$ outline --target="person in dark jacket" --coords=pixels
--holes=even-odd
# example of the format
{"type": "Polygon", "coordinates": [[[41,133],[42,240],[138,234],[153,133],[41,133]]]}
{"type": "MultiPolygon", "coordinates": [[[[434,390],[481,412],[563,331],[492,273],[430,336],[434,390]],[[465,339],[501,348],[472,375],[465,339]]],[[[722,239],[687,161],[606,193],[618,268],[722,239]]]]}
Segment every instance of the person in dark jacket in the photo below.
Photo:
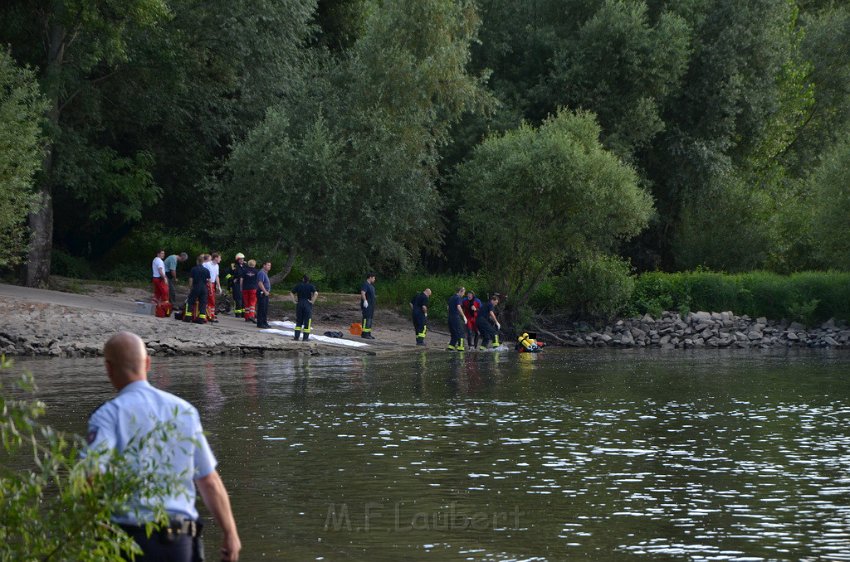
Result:
{"type": "Polygon", "coordinates": [[[490,296],[489,301],[483,304],[477,319],[477,325],[482,337],[482,344],[481,349],[486,349],[491,342],[493,348],[499,347],[500,343],[498,333],[501,327],[496,316],[495,309],[499,302],[499,296],[495,294],[490,296]]]}
{"type": "Polygon", "coordinates": [[[204,260],[204,255],[202,254],[197,257],[196,264],[190,272],[189,285],[189,293],[184,314],[184,321],[193,321],[200,324],[207,324],[207,319],[206,311],[207,303],[207,287],[210,276],[209,270],[203,266],[204,260]]]}
{"type": "Polygon", "coordinates": [[[242,279],[242,296],[244,308],[244,318],[246,322],[251,322],[256,323],[256,309],[258,282],[256,266],[256,260],[250,259],[244,271],[242,279]]]}
{"type": "Polygon", "coordinates": [[[368,273],[360,291],[361,301],[362,329],[361,337],[367,339],[375,339],[372,333],[372,324],[376,301],[376,294],[374,286],[376,278],[375,273],[368,273]]]}
{"type": "Polygon", "coordinates": [[[464,326],[466,323],[466,318],[462,308],[462,302],[465,289],[463,286],[457,288],[456,293],[448,300],[448,321],[451,337],[447,348],[452,351],[461,351],[465,350],[464,341],[464,326]]]}
{"type": "Polygon", "coordinates": [[[432,292],[430,288],[426,288],[425,290],[418,294],[411,300],[412,318],[416,334],[416,344],[424,347],[427,330],[427,320],[429,300],[432,292]]]}
{"type": "Polygon", "coordinates": [[[244,307],[242,295],[242,280],[246,267],[244,254],[240,252],[235,255],[235,262],[231,266],[227,281],[231,289],[234,302],[234,307],[233,311],[235,317],[244,317],[244,307]]]}
{"type": "Polygon", "coordinates": [[[318,296],[315,286],[310,281],[309,276],[304,275],[301,282],[296,285],[290,293],[291,298],[296,304],[296,325],[294,329],[294,340],[298,341],[300,336],[303,334],[303,340],[308,342],[312,327],[312,307],[318,296]]]}

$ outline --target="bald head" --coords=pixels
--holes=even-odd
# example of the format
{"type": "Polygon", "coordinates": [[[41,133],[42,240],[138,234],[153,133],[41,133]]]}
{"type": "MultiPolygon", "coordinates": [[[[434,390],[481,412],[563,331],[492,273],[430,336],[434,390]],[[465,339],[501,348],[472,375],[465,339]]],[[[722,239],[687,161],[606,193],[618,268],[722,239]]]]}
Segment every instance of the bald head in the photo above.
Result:
{"type": "Polygon", "coordinates": [[[140,337],[130,332],[121,332],[109,338],[104,347],[104,354],[106,369],[111,382],[116,389],[120,390],[130,383],[147,379],[147,373],[150,367],[150,360],[144,343],[140,337]]]}

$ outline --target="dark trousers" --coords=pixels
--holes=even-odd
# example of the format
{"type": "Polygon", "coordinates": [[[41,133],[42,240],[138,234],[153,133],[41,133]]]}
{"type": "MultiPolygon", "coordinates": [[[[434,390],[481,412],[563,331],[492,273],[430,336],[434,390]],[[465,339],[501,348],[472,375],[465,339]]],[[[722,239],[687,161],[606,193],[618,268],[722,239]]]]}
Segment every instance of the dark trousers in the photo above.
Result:
{"type": "Polygon", "coordinates": [[[136,562],[192,562],[198,560],[203,560],[203,545],[200,537],[196,538],[183,534],[169,536],[161,531],[155,532],[148,538],[144,528],[126,526],[122,526],[127,533],[139,546],[142,550],[143,554],[134,558],[125,555],[125,560],[136,562]],[[199,557],[194,557],[194,548],[199,548],[199,557]]]}
{"type": "Polygon", "coordinates": [[[173,278],[170,273],[166,274],[168,285],[169,299],[173,306],[176,302],[176,282],[173,278]]]}
{"type": "Polygon", "coordinates": [[[244,308],[241,288],[238,284],[234,284],[232,290],[232,294],[234,302],[234,315],[237,317],[241,317],[244,313],[244,308]]]}
{"type": "Polygon", "coordinates": [[[311,332],[312,316],[312,304],[308,301],[303,301],[299,300],[296,306],[296,317],[294,339],[298,340],[300,335],[303,334],[303,340],[308,341],[311,332]]]}
{"type": "Polygon", "coordinates": [[[363,334],[367,334],[371,333],[372,329],[372,323],[374,312],[374,305],[370,305],[368,308],[364,308],[361,303],[361,312],[363,320],[362,323],[362,330],[363,334]]]}
{"type": "Polygon", "coordinates": [[[417,344],[424,342],[427,330],[427,318],[421,310],[414,310],[412,314],[412,319],[416,334],[416,340],[417,344]]]}
{"type": "Polygon", "coordinates": [[[471,347],[477,347],[479,338],[479,332],[477,328],[477,323],[470,326],[467,324],[465,328],[466,332],[467,345],[471,347]]]}
{"type": "Polygon", "coordinates": [[[450,315],[448,319],[451,339],[449,345],[454,346],[458,349],[464,349],[464,327],[463,322],[459,315],[450,315]]]}
{"type": "Polygon", "coordinates": [[[492,342],[492,347],[498,347],[499,343],[497,330],[494,324],[488,320],[481,320],[476,324],[481,335],[481,341],[482,347],[486,347],[492,342]]]}
{"type": "Polygon", "coordinates": [[[268,294],[258,294],[257,299],[256,315],[257,325],[260,326],[264,326],[268,324],[269,297],[268,294]]]}
{"type": "Polygon", "coordinates": [[[206,322],[207,298],[207,288],[205,284],[198,286],[193,286],[189,294],[185,311],[184,320],[200,319],[206,322]],[[197,318],[193,317],[196,311],[198,314],[197,318]],[[195,308],[195,304],[197,301],[197,308],[195,308]]]}

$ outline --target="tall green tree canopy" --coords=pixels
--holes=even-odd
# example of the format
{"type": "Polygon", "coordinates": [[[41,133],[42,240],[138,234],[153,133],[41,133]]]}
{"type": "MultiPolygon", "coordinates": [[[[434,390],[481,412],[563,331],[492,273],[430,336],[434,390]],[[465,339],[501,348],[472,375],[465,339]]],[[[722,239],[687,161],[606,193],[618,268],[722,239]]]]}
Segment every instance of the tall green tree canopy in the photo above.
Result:
{"type": "Polygon", "coordinates": [[[447,142],[449,128],[464,111],[474,111],[486,106],[481,80],[467,73],[470,43],[475,39],[478,22],[472,2],[448,0],[413,0],[402,2],[365,1],[362,26],[351,48],[337,54],[316,55],[319,62],[302,82],[303,89],[271,110],[262,123],[235,147],[218,193],[239,192],[248,215],[261,219],[224,228],[243,243],[265,244],[287,249],[291,257],[302,253],[331,271],[361,272],[368,267],[393,271],[411,266],[422,249],[439,243],[439,199],[436,187],[439,146],[447,142]]]}
{"type": "Polygon", "coordinates": [[[461,218],[465,235],[478,251],[492,288],[509,295],[509,305],[522,307],[537,287],[552,271],[586,255],[614,250],[618,243],[639,233],[646,225],[652,213],[651,197],[638,186],[638,178],[634,170],[600,144],[600,128],[591,114],[561,111],[536,128],[526,124],[502,135],[490,137],[475,149],[470,159],[459,166],[454,184],[465,193],[461,218]]]}
{"type": "Polygon", "coordinates": [[[0,209],[0,270],[19,262],[26,249],[26,212],[33,209],[35,201],[33,186],[34,176],[41,164],[44,139],[41,128],[41,118],[46,108],[46,100],[41,96],[34,72],[17,65],[6,48],[0,46],[0,198],[4,203],[0,209]]]}

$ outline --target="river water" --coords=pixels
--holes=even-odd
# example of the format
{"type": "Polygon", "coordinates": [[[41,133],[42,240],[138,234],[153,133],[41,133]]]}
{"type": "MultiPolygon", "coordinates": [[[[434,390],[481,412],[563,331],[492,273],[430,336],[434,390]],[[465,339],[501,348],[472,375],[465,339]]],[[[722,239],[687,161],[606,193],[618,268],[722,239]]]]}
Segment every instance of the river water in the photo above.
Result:
{"type": "MultiPolygon", "coordinates": [[[[788,354],[549,350],[538,355],[409,353],[395,356],[291,359],[155,358],[151,381],[197,405],[231,497],[244,546],[243,560],[850,560],[850,354],[825,352],[788,354]]],[[[19,361],[35,374],[52,424],[82,434],[90,411],[112,395],[99,360],[19,361]]],[[[214,527],[207,542],[208,559],[214,560],[218,539],[214,527]]]]}

